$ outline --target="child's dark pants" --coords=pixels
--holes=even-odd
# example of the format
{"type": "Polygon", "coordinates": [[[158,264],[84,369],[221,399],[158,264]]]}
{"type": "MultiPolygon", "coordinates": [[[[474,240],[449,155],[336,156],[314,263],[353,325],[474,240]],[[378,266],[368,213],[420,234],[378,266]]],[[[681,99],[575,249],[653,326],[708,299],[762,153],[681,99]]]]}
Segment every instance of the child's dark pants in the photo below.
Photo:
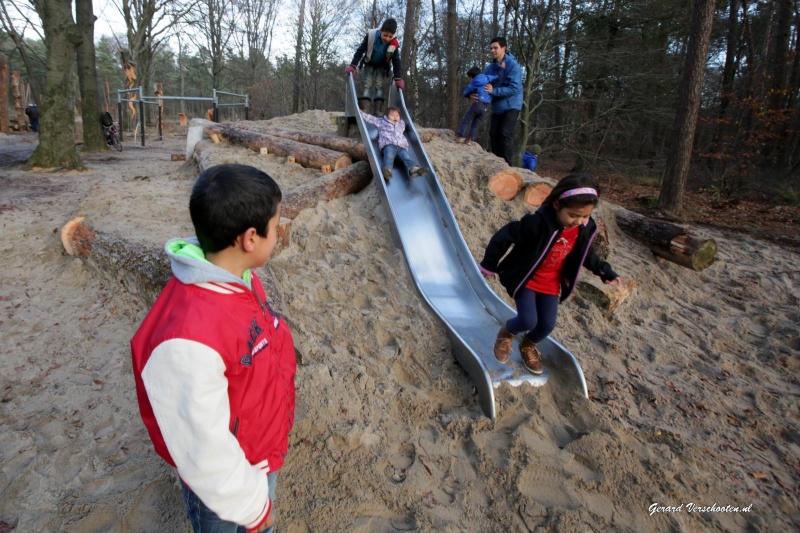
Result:
{"type": "Polygon", "coordinates": [[[473,102],[461,120],[457,133],[457,137],[464,138],[469,138],[470,140],[474,140],[480,123],[486,112],[486,105],[480,102],[473,102]],[[468,130],[470,135],[466,135],[468,130]]]}
{"type": "Polygon", "coordinates": [[[539,293],[523,287],[518,293],[515,299],[517,312],[517,316],[507,322],[506,327],[513,335],[525,331],[527,336],[532,342],[537,343],[546,338],[555,328],[559,300],[559,296],[539,293]]]}

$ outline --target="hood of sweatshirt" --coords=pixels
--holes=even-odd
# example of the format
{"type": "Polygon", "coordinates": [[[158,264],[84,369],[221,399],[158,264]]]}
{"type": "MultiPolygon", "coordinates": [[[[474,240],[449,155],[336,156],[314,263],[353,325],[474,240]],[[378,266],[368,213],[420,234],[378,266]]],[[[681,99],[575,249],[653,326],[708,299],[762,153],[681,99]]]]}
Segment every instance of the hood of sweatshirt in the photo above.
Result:
{"type": "Polygon", "coordinates": [[[183,283],[190,284],[209,282],[222,282],[239,284],[251,289],[251,270],[246,270],[241,278],[224,269],[213,264],[207,260],[196,238],[179,238],[168,241],[165,246],[165,250],[171,261],[171,269],[176,278],[183,283]]]}

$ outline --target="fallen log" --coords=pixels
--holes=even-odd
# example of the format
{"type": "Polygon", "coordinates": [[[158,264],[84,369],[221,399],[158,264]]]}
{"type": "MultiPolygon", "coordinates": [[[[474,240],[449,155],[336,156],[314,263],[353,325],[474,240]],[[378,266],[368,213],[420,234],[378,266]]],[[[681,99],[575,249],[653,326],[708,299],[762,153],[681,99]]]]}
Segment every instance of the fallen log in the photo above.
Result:
{"type": "Polygon", "coordinates": [[[621,278],[621,282],[619,285],[607,284],[597,281],[579,281],[577,285],[578,296],[593,305],[597,306],[604,314],[606,319],[609,319],[615,310],[627,300],[637,286],[636,281],[628,278],[621,278]]]}
{"type": "Polygon", "coordinates": [[[172,275],[168,258],[163,250],[128,241],[111,235],[96,231],[80,216],[68,222],[62,229],[61,240],[67,253],[79,257],[86,265],[109,281],[121,284],[128,292],[144,299],[149,307],[172,275]]]}
{"type": "Polygon", "coordinates": [[[201,172],[219,163],[215,161],[211,158],[212,149],[214,145],[210,140],[201,140],[194,145],[193,157],[195,160],[201,172]]]}
{"type": "MultiPolygon", "coordinates": [[[[97,231],[85,221],[84,217],[76,217],[62,227],[61,238],[66,252],[81,259],[88,268],[111,283],[119,283],[130,293],[141,298],[147,306],[151,306],[172,275],[170,261],[163,248],[134,242],[109,234],[97,231]]],[[[270,268],[266,266],[257,270],[273,307],[280,311],[283,307],[282,299],[277,289],[276,279],[270,268]]],[[[288,241],[288,225],[283,221],[284,233],[278,237],[285,245],[288,241]]]]}
{"type": "Polygon", "coordinates": [[[314,145],[347,154],[355,161],[362,161],[367,160],[366,150],[363,144],[360,140],[317,132],[312,132],[265,126],[238,123],[234,126],[227,123],[223,125],[241,129],[288,139],[302,143],[314,145]]]}
{"type": "Polygon", "coordinates": [[[294,219],[300,211],[313,207],[321,201],[333,199],[358,192],[368,185],[372,178],[371,168],[368,162],[361,161],[327,174],[323,174],[320,178],[305,183],[285,193],[281,205],[281,216],[294,219]]]}
{"type": "Polygon", "coordinates": [[[233,144],[244,146],[256,152],[260,152],[261,148],[267,147],[270,154],[282,157],[293,157],[295,161],[304,167],[309,168],[321,169],[324,165],[329,165],[335,169],[339,169],[351,165],[353,160],[350,155],[318,146],[299,142],[293,140],[222,125],[211,125],[206,127],[206,131],[209,136],[218,135],[233,144]]]}
{"type": "Polygon", "coordinates": [[[486,180],[489,189],[500,198],[504,200],[511,200],[519,193],[523,185],[523,181],[520,175],[515,171],[504,161],[496,157],[492,157],[479,162],[476,167],[480,181],[486,180]]]}
{"type": "Polygon", "coordinates": [[[713,263],[716,259],[717,247],[716,241],[712,239],[706,239],[690,234],[689,229],[664,221],[651,218],[621,209],[615,213],[617,225],[627,234],[647,246],[658,256],[685,267],[697,271],[702,271],[713,263]]]}
{"type": "Polygon", "coordinates": [[[529,184],[525,187],[525,191],[523,195],[523,201],[528,205],[532,207],[539,207],[549,195],[552,191],[552,186],[544,182],[534,182],[529,184]]]}

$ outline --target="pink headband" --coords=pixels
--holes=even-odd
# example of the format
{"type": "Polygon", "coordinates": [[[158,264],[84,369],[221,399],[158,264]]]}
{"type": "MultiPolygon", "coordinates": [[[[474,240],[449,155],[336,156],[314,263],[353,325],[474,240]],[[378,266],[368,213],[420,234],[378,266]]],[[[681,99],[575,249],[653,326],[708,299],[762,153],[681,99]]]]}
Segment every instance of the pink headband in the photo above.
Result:
{"type": "Polygon", "coordinates": [[[583,188],[578,188],[566,191],[559,196],[558,200],[577,195],[586,194],[596,196],[598,196],[596,189],[590,188],[585,187],[583,188]]]}

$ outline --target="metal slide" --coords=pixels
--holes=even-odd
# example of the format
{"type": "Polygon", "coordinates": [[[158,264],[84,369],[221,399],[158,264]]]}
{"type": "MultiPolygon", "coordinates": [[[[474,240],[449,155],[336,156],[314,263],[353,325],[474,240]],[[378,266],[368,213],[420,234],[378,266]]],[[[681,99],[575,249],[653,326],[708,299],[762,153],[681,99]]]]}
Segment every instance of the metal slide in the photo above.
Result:
{"type": "Polygon", "coordinates": [[[405,122],[409,151],[421,166],[427,166],[430,170],[426,176],[410,180],[402,160],[396,159],[391,182],[387,185],[381,174],[381,155],[378,149],[377,130],[362,119],[358,110],[357,95],[353,76],[347,76],[346,116],[355,118],[365,145],[377,188],[390,216],[393,236],[397,245],[403,252],[420,295],[446,326],[455,357],[466,371],[477,388],[481,407],[486,417],[495,418],[494,388],[505,382],[515,386],[527,383],[537,387],[543,385],[555,375],[557,385],[588,397],[587,387],[580,365],[572,354],[557,342],[549,338],[538,345],[545,358],[545,372],[539,376],[532,375],[524,366],[516,346],[508,364],[501,364],[494,358],[493,347],[500,325],[515,315],[515,311],[493,292],[480,273],[476,263],[460,232],[443,190],[406,109],[402,93],[392,85],[387,105],[398,107],[405,122]]]}

